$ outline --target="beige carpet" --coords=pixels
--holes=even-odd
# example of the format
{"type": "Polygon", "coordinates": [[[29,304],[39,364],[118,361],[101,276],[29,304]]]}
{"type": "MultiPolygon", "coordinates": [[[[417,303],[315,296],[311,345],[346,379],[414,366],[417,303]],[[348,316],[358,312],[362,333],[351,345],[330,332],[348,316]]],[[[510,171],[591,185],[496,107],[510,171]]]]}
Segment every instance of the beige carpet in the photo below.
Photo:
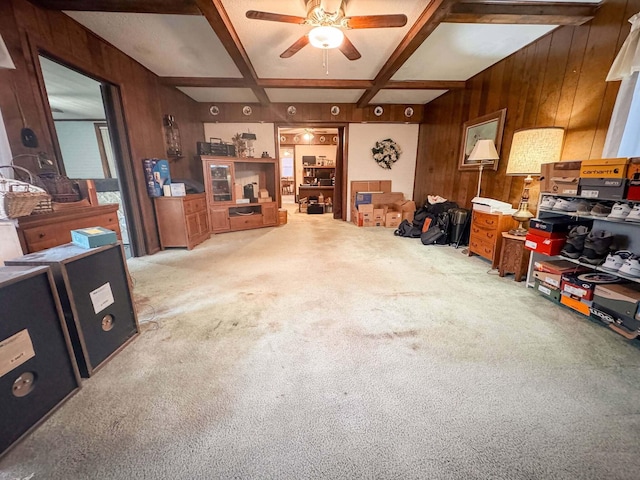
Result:
{"type": "Polygon", "coordinates": [[[423,246],[418,239],[395,238],[389,228],[361,228],[320,215],[299,215],[291,204],[287,226],[218,235],[193,250],[176,249],[129,261],[143,334],[89,380],[83,381],[83,389],[0,462],[0,479],[225,479],[229,478],[316,479],[637,479],[640,448],[640,348],[605,328],[541,298],[511,277],[499,278],[486,261],[450,247],[423,246]]]}

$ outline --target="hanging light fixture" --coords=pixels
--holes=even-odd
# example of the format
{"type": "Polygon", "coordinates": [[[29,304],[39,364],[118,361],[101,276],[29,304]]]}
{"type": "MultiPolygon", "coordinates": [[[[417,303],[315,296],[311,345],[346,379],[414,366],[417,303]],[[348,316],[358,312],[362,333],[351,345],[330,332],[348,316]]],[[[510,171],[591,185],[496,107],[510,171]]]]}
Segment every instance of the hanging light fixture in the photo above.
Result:
{"type": "Polygon", "coordinates": [[[331,49],[339,47],[342,43],[344,39],[344,34],[341,29],[331,26],[318,26],[311,30],[308,35],[309,40],[312,46],[322,49],[331,49]]]}

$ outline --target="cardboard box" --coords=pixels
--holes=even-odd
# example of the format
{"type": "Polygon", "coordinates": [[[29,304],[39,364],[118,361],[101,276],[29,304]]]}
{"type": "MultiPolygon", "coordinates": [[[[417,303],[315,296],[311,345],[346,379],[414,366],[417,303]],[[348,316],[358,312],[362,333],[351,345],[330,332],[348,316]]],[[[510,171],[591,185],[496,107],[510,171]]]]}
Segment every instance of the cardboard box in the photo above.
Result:
{"type": "Polygon", "coordinates": [[[359,213],[363,213],[372,215],[373,217],[374,209],[374,205],[372,204],[360,204],[357,209],[359,213]]]}
{"type": "Polygon", "coordinates": [[[406,220],[405,219],[411,223],[413,220],[416,209],[416,203],[412,200],[402,200],[394,202],[393,209],[394,211],[401,212],[402,216],[402,220],[406,220]]]}
{"type": "Polygon", "coordinates": [[[567,234],[567,232],[550,232],[530,227],[529,230],[530,233],[546,238],[557,239],[562,238],[566,238],[567,234]]]}
{"type": "Polygon", "coordinates": [[[558,255],[565,243],[565,239],[551,239],[542,237],[528,233],[525,239],[525,248],[545,255],[552,256],[558,255]]]}
{"type": "Polygon", "coordinates": [[[95,226],[97,227],[90,227],[81,229],[71,230],[71,239],[74,244],[84,248],[93,248],[105,245],[113,244],[117,243],[117,236],[115,232],[102,227],[95,226]]]}
{"type": "Polygon", "coordinates": [[[352,198],[355,197],[355,194],[361,192],[383,192],[381,193],[391,192],[391,180],[375,180],[373,181],[351,181],[350,188],[351,186],[351,194],[352,198]]]}
{"type": "Polygon", "coordinates": [[[535,279],[548,285],[555,288],[560,289],[561,286],[562,274],[545,272],[538,271],[534,271],[533,275],[535,279]]]}
{"type": "Polygon", "coordinates": [[[385,209],[383,208],[374,208],[373,213],[373,215],[374,221],[378,222],[378,221],[383,223],[384,225],[385,215],[385,209]]]}
{"type": "Polygon", "coordinates": [[[237,199],[242,199],[244,195],[244,193],[242,185],[235,183],[234,186],[234,197],[237,199]]]}
{"type": "Polygon", "coordinates": [[[640,285],[635,284],[613,283],[615,284],[596,285],[594,293],[594,303],[614,312],[621,316],[625,316],[640,321],[640,285]]]}
{"type": "Polygon", "coordinates": [[[260,197],[257,199],[258,203],[264,203],[273,202],[273,201],[272,197],[268,196],[269,197],[260,197]]]}
{"type": "Polygon", "coordinates": [[[563,293],[569,294],[576,298],[588,300],[592,300],[594,296],[594,291],[597,285],[620,283],[620,278],[613,274],[601,272],[584,272],[576,274],[563,274],[561,288],[563,293]]]}
{"type": "Polygon", "coordinates": [[[629,159],[627,158],[608,158],[604,159],[597,159],[583,160],[581,164],[580,173],[580,178],[626,178],[627,170],[629,159]]]}
{"type": "Polygon", "coordinates": [[[258,198],[267,198],[269,197],[269,193],[267,189],[259,189],[258,192],[258,198]]]}
{"type": "Polygon", "coordinates": [[[560,289],[554,286],[548,284],[536,278],[534,288],[540,293],[550,299],[558,303],[560,302],[561,293],[560,289]]]}
{"type": "Polygon", "coordinates": [[[631,200],[640,201],[640,178],[637,180],[631,180],[629,181],[629,185],[627,193],[627,199],[631,200]]]}
{"type": "Polygon", "coordinates": [[[541,168],[540,187],[540,192],[547,192],[556,194],[577,195],[581,163],[580,161],[566,161],[564,162],[558,162],[542,164],[541,168]]]}
{"type": "Polygon", "coordinates": [[[359,205],[364,204],[372,204],[372,197],[373,193],[371,192],[360,192],[356,194],[354,206],[355,205],[356,209],[359,205]]]}
{"type": "Polygon", "coordinates": [[[372,227],[374,226],[373,215],[372,213],[359,213],[358,216],[359,216],[358,225],[364,227],[372,227]]]}
{"type": "Polygon", "coordinates": [[[171,179],[168,161],[163,159],[151,158],[142,159],[145,178],[147,186],[147,192],[150,197],[158,197],[163,196],[163,186],[171,184],[171,179]]]}
{"type": "Polygon", "coordinates": [[[555,274],[570,273],[576,273],[586,271],[590,269],[583,266],[575,263],[568,260],[545,260],[543,261],[534,261],[534,267],[536,271],[547,272],[555,274]]]}
{"type": "Polygon", "coordinates": [[[590,316],[590,307],[593,302],[579,300],[571,297],[570,295],[563,293],[561,295],[560,302],[564,305],[586,316],[590,316]]]}
{"type": "Polygon", "coordinates": [[[627,178],[581,178],[579,184],[579,195],[588,198],[595,198],[613,200],[621,200],[626,198],[626,193],[628,182],[627,178]]]}
{"type": "Polygon", "coordinates": [[[385,218],[385,227],[390,228],[397,228],[403,219],[402,218],[402,213],[400,212],[394,211],[390,211],[386,213],[385,218]]]}
{"type": "Polygon", "coordinates": [[[550,217],[542,219],[538,218],[534,218],[530,220],[530,230],[536,231],[541,231],[551,233],[565,233],[569,231],[569,228],[572,223],[572,219],[567,216],[560,216],[556,217],[550,217]]]}

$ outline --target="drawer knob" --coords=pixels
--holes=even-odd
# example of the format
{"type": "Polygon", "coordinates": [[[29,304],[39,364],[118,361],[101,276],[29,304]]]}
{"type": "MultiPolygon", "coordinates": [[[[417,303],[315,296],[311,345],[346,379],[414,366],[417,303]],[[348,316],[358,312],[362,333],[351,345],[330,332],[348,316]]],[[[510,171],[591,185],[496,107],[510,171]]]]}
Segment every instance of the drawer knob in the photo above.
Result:
{"type": "Polygon", "coordinates": [[[46,236],[46,234],[44,233],[40,233],[39,236],[39,238],[42,238],[46,236]]]}

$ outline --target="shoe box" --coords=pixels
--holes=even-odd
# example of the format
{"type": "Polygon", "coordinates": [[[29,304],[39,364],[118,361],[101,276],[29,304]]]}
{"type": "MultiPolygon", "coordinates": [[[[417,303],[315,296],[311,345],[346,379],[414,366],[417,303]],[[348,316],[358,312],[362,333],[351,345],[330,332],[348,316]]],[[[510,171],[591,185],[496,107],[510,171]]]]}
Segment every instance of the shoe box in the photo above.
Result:
{"type": "Polygon", "coordinates": [[[628,179],[624,178],[580,178],[579,185],[579,195],[586,198],[601,198],[609,200],[621,200],[626,198],[628,183],[628,179]]]}
{"type": "Polygon", "coordinates": [[[590,271],[579,273],[568,273],[562,274],[561,287],[562,293],[571,296],[576,299],[592,301],[594,297],[594,293],[596,286],[606,284],[614,284],[620,282],[620,278],[615,275],[602,272],[590,271]]]}
{"type": "Polygon", "coordinates": [[[638,174],[638,179],[634,179],[630,180],[627,193],[627,199],[629,200],[640,201],[640,174],[638,174]]]}
{"type": "Polygon", "coordinates": [[[571,227],[579,225],[584,225],[590,228],[593,224],[593,220],[579,220],[562,215],[564,216],[560,216],[550,217],[542,219],[538,218],[534,218],[530,220],[530,230],[533,230],[533,233],[539,236],[546,236],[550,238],[549,234],[556,233],[561,233],[565,234],[569,231],[571,227]]]}
{"type": "Polygon", "coordinates": [[[563,162],[558,162],[542,164],[540,182],[540,191],[567,195],[577,195],[579,179],[580,175],[581,161],[567,161],[563,162]]]}
{"type": "Polygon", "coordinates": [[[633,332],[636,336],[640,331],[640,285],[635,284],[619,283],[620,284],[600,285],[596,285],[591,311],[592,315],[596,317],[605,323],[610,324],[614,324],[621,327],[628,332],[633,332]]]}
{"type": "Polygon", "coordinates": [[[552,287],[559,289],[561,286],[562,274],[575,274],[584,272],[590,270],[585,267],[566,260],[550,260],[548,261],[538,261],[534,262],[534,270],[533,274],[535,279],[552,287]]]}
{"type": "Polygon", "coordinates": [[[559,288],[555,287],[544,282],[537,278],[533,281],[535,282],[534,289],[544,296],[551,300],[555,302],[560,303],[561,296],[561,292],[559,288]]]}
{"type": "Polygon", "coordinates": [[[595,179],[612,178],[626,178],[627,174],[627,170],[629,162],[629,158],[604,158],[602,159],[595,159],[583,160],[581,163],[580,172],[579,176],[581,180],[587,178],[595,179]]]}
{"type": "Polygon", "coordinates": [[[525,238],[525,248],[532,251],[550,256],[554,256],[560,254],[561,251],[566,242],[566,238],[559,238],[555,239],[542,237],[534,234],[529,231],[525,238]]]}
{"type": "Polygon", "coordinates": [[[575,298],[569,294],[562,292],[560,299],[560,303],[586,316],[590,316],[590,308],[592,305],[592,301],[575,298]]]}

